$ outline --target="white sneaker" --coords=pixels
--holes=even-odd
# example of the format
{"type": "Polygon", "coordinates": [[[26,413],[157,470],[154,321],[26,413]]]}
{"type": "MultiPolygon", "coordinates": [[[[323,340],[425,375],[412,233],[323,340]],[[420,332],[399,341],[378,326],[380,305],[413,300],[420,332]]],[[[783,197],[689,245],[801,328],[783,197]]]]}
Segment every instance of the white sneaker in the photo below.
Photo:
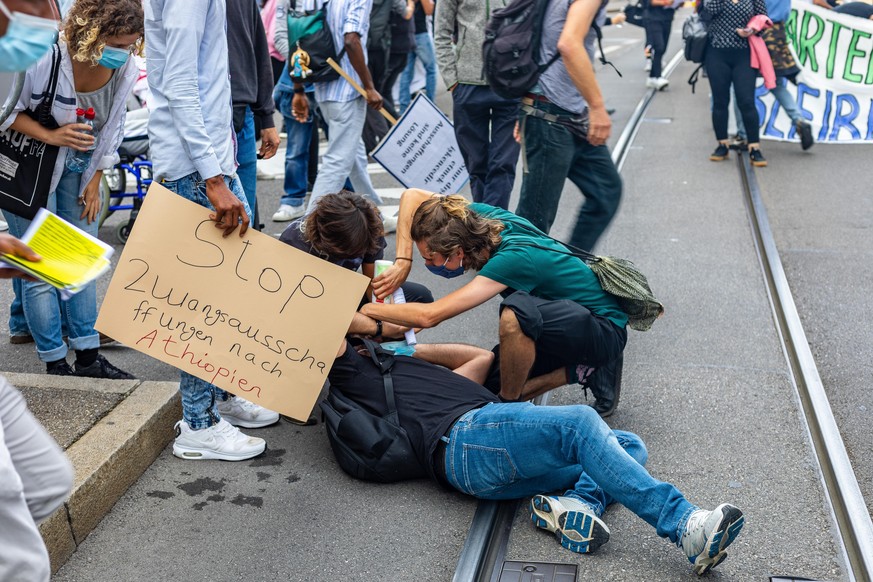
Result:
{"type": "Polygon", "coordinates": [[[234,396],[226,401],[221,401],[217,402],[217,408],[220,415],[232,425],[247,428],[259,428],[275,424],[279,419],[279,414],[254,403],[237,396],[234,396]]]}
{"type": "Polygon", "coordinates": [[[175,427],[177,435],[173,445],[173,454],[180,458],[188,460],[198,460],[215,459],[231,461],[239,461],[252,458],[264,452],[266,445],[264,439],[246,436],[235,427],[222,418],[219,423],[207,428],[193,431],[184,419],[176,423],[175,427]]]}
{"type": "Polygon", "coordinates": [[[610,533],[608,527],[596,514],[592,507],[575,498],[560,496],[535,495],[531,501],[531,519],[536,527],[554,533],[561,546],[578,553],[591,553],[608,541],[610,533]]]}
{"type": "Polygon", "coordinates": [[[396,232],[398,219],[396,216],[388,216],[383,218],[383,227],[385,234],[396,232]]]}
{"type": "Polygon", "coordinates": [[[722,504],[711,511],[699,509],[693,512],[686,523],[685,529],[677,545],[683,550],[691,563],[695,572],[699,575],[703,575],[723,561],[727,556],[725,550],[739,534],[744,524],[744,518],[742,512],[737,508],[729,504],[722,504]]]}
{"type": "Polygon", "coordinates": [[[281,204],[279,208],[272,217],[273,222],[286,222],[302,216],[305,214],[305,205],[295,206],[281,204]]]}
{"type": "Polygon", "coordinates": [[[646,81],[646,88],[653,88],[659,91],[664,89],[669,85],[669,81],[663,77],[654,78],[649,76],[646,81]]]}

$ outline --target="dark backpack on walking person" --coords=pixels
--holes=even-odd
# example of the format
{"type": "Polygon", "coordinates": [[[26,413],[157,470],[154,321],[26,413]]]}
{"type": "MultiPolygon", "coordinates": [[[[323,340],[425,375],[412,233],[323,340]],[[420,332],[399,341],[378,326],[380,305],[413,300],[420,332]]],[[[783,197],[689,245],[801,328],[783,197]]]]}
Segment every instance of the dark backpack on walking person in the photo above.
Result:
{"type": "Polygon", "coordinates": [[[295,7],[288,11],[287,18],[288,40],[291,53],[288,58],[289,75],[295,83],[307,83],[326,82],[338,79],[340,75],[326,62],[330,58],[339,63],[345,52],[345,47],[337,54],[332,34],[327,21],[327,1],[319,9],[299,12],[295,7]]]}
{"type": "MultiPolygon", "coordinates": [[[[544,16],[550,0],[513,0],[509,5],[492,13],[485,29],[485,40],[483,44],[483,59],[485,76],[492,90],[501,97],[512,99],[522,97],[536,85],[541,74],[560,57],[559,51],[545,64],[538,63],[544,16]]],[[[600,27],[593,21],[590,27],[596,32],[601,64],[615,66],[605,59],[601,44],[602,36],[600,27]]],[[[608,0],[601,0],[601,8],[605,5],[608,0]]]]}

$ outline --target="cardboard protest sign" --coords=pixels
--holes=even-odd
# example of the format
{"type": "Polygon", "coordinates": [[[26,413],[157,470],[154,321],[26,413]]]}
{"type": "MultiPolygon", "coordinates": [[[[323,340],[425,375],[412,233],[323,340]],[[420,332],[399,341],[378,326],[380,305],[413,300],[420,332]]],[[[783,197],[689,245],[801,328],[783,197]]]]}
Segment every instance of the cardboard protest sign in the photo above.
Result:
{"type": "Polygon", "coordinates": [[[424,94],[418,94],[401,118],[385,136],[371,155],[393,176],[407,188],[418,188],[442,194],[458,192],[469,178],[454,132],[451,122],[424,94]]]}
{"type": "Polygon", "coordinates": [[[96,328],[129,346],[246,399],[299,420],[307,419],[332,365],[337,350],[369,282],[366,277],[307,254],[251,228],[242,239],[237,232],[226,238],[208,217],[211,212],[153,182],[118,263],[100,311],[96,328]]]}
{"type": "MultiPolygon", "coordinates": [[[[787,83],[787,89],[796,100],[802,114],[813,125],[813,134],[818,143],[873,143],[873,21],[827,10],[806,2],[794,2],[785,27],[790,49],[801,71],[798,86],[787,83]]],[[[766,139],[785,140],[797,140],[797,133],[794,124],[760,80],[756,92],[756,103],[761,124],[761,137],[766,139]]]]}

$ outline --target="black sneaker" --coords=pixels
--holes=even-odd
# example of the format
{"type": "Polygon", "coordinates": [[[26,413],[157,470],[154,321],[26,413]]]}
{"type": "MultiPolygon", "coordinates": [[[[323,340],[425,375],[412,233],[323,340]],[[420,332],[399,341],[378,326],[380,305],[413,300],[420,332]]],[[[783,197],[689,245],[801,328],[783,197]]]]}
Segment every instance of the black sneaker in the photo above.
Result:
{"type": "Polygon", "coordinates": [[[805,121],[799,121],[796,125],[801,141],[801,146],[804,151],[810,149],[814,144],[814,140],[811,125],[805,121]]]}
{"type": "Polygon", "coordinates": [[[595,400],[593,407],[603,419],[614,413],[619,402],[623,367],[623,355],[620,355],[617,359],[604,366],[595,369],[593,373],[582,387],[590,390],[595,400]]]}
{"type": "Polygon", "coordinates": [[[756,148],[749,150],[749,157],[752,165],[758,167],[763,167],[767,166],[767,162],[760,149],[756,148]]]}
{"type": "Polygon", "coordinates": [[[48,365],[46,372],[48,375],[71,376],[76,375],[73,369],[66,360],[61,360],[48,365]]]}
{"type": "Polygon", "coordinates": [[[107,361],[104,356],[98,355],[96,361],[88,367],[81,367],[77,361],[75,365],[75,375],[85,377],[113,379],[136,379],[134,376],[116,367],[107,361]]]}
{"type": "Polygon", "coordinates": [[[710,156],[710,161],[723,161],[729,157],[729,150],[727,145],[720,142],[715,150],[710,156]]]}

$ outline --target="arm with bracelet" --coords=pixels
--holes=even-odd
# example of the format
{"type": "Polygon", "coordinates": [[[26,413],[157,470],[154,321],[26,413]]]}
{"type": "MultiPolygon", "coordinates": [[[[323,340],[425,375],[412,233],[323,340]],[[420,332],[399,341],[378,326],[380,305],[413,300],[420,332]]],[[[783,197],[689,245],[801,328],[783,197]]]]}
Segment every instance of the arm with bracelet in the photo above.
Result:
{"type": "MultiPolygon", "coordinates": [[[[390,302],[396,304],[406,304],[404,290],[399,286],[392,294],[390,297],[390,302]]],[[[383,260],[377,260],[375,263],[375,275],[377,276],[395,264],[391,261],[383,260]]],[[[414,329],[410,329],[405,332],[405,340],[408,345],[415,345],[417,342],[414,329]]],[[[374,293],[372,301],[381,303],[389,299],[379,300],[374,293]]]]}

